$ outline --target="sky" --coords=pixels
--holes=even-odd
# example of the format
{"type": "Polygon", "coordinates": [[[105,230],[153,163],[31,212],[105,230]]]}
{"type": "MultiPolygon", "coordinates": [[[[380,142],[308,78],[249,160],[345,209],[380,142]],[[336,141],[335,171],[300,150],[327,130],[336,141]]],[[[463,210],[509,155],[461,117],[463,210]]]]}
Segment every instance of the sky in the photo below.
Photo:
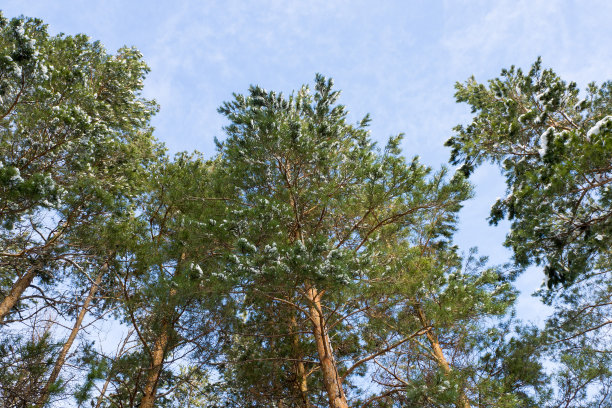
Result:
{"type": "MultiPolygon", "coordinates": [[[[215,110],[234,93],[245,93],[251,84],[286,93],[312,82],[316,73],[331,77],[342,92],[340,102],[349,108],[351,120],[356,122],[369,112],[372,117],[371,136],[383,146],[389,136],[405,132],[402,148],[408,158],[418,154],[425,163],[437,169],[448,162],[449,150],[442,145],[453,134],[452,127],[470,121],[469,107],[454,102],[454,84],[474,75],[479,82],[499,76],[501,69],[514,65],[526,69],[541,55],[545,67],[551,67],[566,81],[575,81],[582,88],[591,81],[599,83],[612,78],[612,0],[563,1],[547,0],[402,1],[318,0],[200,1],[86,0],[2,0],[0,7],[5,17],[26,16],[42,18],[51,33],[84,34],[102,42],[110,53],[125,45],[138,47],[151,69],[142,94],[159,102],[161,109],[153,121],[157,138],[163,141],[171,152],[198,150],[210,157],[215,153],[214,136],[222,140],[224,120],[215,110]]],[[[502,245],[509,224],[492,227],[485,220],[497,196],[505,196],[505,185],[497,169],[483,166],[472,177],[476,194],[463,208],[456,241],[464,251],[476,246],[495,263],[508,262],[511,255],[502,245]]],[[[542,282],[543,272],[533,267],[516,281],[522,292],[517,309],[519,317],[539,323],[547,312],[531,294],[542,282]]]]}

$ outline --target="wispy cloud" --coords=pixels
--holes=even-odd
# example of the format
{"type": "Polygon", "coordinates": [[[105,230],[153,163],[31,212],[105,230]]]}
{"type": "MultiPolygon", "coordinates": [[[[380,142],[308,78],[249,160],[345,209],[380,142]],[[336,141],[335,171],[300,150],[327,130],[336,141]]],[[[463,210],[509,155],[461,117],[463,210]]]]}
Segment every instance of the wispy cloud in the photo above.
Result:
{"type": "Polygon", "coordinates": [[[498,74],[490,72],[512,64],[526,66],[542,55],[545,65],[554,67],[560,74],[582,83],[597,79],[606,79],[612,59],[612,49],[608,46],[612,41],[612,32],[608,21],[612,11],[612,3],[605,1],[586,1],[582,2],[533,0],[504,0],[495,2],[463,2],[447,1],[445,6],[447,18],[444,37],[441,43],[448,53],[454,71],[484,75],[498,74]]]}

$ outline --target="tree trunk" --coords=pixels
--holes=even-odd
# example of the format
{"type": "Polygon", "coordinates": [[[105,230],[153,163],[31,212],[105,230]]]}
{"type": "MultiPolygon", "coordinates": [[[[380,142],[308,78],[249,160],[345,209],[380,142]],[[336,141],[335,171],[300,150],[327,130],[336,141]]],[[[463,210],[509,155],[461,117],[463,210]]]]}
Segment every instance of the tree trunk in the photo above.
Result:
{"type": "MultiPolygon", "coordinates": [[[[168,317],[162,321],[159,338],[158,336],[156,340],[151,355],[152,360],[151,367],[146,380],[142,399],[139,408],[153,408],[158,384],[167,350],[170,338],[170,330],[172,329],[170,317],[168,317]]],[[[180,270],[180,263],[185,260],[186,254],[182,252],[173,273],[176,277],[180,270]]],[[[169,293],[168,299],[173,298],[177,293],[176,289],[171,289],[169,293]]]]}
{"type": "Polygon", "coordinates": [[[161,329],[162,331],[160,335],[155,342],[152,352],[152,361],[151,368],[146,379],[143,397],[141,401],[140,408],[154,408],[155,396],[160,375],[162,371],[165,355],[169,340],[168,330],[169,330],[168,324],[163,324],[161,329]]]}
{"type": "Polygon", "coordinates": [[[294,357],[296,360],[295,368],[296,380],[296,388],[298,389],[302,403],[302,408],[309,408],[310,406],[308,395],[308,389],[307,376],[304,364],[302,360],[303,354],[300,349],[298,330],[298,327],[295,315],[292,315],[291,320],[292,342],[294,357]]]}
{"type": "Polygon", "coordinates": [[[74,324],[73,328],[56,361],[53,369],[42,391],[38,402],[38,406],[43,406],[49,397],[49,391],[51,386],[55,383],[64,364],[68,353],[80,329],[85,316],[89,309],[90,304],[98,290],[104,274],[108,267],[108,263],[105,263],[101,269],[95,281],[92,285],[74,324]]]}
{"type": "MultiPolygon", "coordinates": [[[[0,304],[0,324],[2,324],[3,320],[17,303],[25,291],[32,283],[36,275],[37,270],[40,265],[39,261],[29,268],[27,272],[15,282],[9,294],[0,304]]],[[[39,249],[45,252],[55,241],[61,237],[66,228],[70,225],[71,221],[75,215],[73,211],[69,216],[65,223],[60,223],[57,228],[46,240],[44,245],[39,249]]]]}
{"type": "Polygon", "coordinates": [[[13,286],[9,294],[0,304],[0,324],[2,323],[5,317],[9,314],[11,310],[17,303],[24,292],[32,283],[36,275],[36,266],[31,266],[24,275],[17,280],[13,286]]]}
{"type": "Polygon", "coordinates": [[[128,332],[128,333],[122,342],[120,349],[117,352],[111,364],[111,366],[106,379],[96,401],[95,408],[99,408],[104,400],[106,392],[111,381],[113,374],[115,364],[124,353],[125,348],[127,347],[133,333],[133,329],[128,332]]]}
{"type": "Polygon", "coordinates": [[[334,358],[332,349],[320,303],[319,293],[313,287],[307,290],[309,302],[311,303],[309,311],[311,320],[313,325],[313,334],[315,338],[325,388],[329,398],[330,408],[348,408],[348,404],[343,390],[341,380],[338,374],[337,365],[334,358]]]}
{"type": "MultiPolygon", "coordinates": [[[[447,376],[451,374],[452,369],[446,359],[439,343],[439,341],[432,328],[425,334],[431,346],[433,354],[439,365],[447,376]]],[[[470,403],[463,389],[460,390],[459,398],[456,404],[457,408],[471,408],[470,403]]],[[[415,302],[418,317],[424,328],[430,325],[421,307],[415,302]]]]}
{"type": "Polygon", "coordinates": [[[111,374],[109,374],[106,379],[98,397],[96,401],[95,408],[100,408],[101,405],[103,401],[107,390],[111,380],[111,374]]]}

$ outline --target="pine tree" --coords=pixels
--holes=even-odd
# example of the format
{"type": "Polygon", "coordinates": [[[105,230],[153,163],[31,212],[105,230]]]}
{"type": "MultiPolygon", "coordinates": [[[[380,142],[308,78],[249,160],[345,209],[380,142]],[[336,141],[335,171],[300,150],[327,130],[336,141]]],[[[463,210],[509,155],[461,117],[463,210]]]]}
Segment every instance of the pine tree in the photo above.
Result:
{"type": "Polygon", "coordinates": [[[502,71],[501,77],[490,81],[488,87],[471,79],[466,84],[457,84],[456,101],[469,103],[475,116],[471,125],[455,127],[456,134],[445,143],[452,148],[451,163],[462,165],[461,169],[467,174],[476,166],[488,161],[500,165],[508,187],[508,196],[495,202],[491,211],[491,222],[496,223],[507,217],[513,223],[505,244],[513,249],[516,262],[523,266],[533,263],[544,264],[549,286],[570,282],[610,259],[610,249],[612,184],[612,82],[607,82],[598,87],[594,84],[589,85],[583,99],[579,99],[579,91],[575,83],[565,83],[550,69],[542,70],[539,59],[527,74],[513,67],[502,71]]]}
{"type": "Polygon", "coordinates": [[[0,404],[7,407],[26,408],[35,406],[41,397],[61,393],[63,384],[59,382],[47,390],[43,391],[45,380],[53,368],[54,358],[60,347],[53,339],[49,325],[36,321],[32,328],[32,332],[27,337],[22,334],[5,334],[0,342],[0,404]]]}
{"type": "MultiPolygon", "coordinates": [[[[313,94],[307,86],[288,97],[253,86],[247,96],[237,95],[218,110],[231,121],[226,130],[229,137],[219,146],[228,184],[235,186],[238,197],[233,211],[238,239],[235,252],[228,262],[228,271],[239,280],[238,292],[243,296],[243,323],[236,326],[236,332],[248,334],[233,351],[234,379],[250,379],[242,386],[249,387],[261,380],[270,385],[269,405],[308,406],[321,404],[316,389],[321,384],[330,407],[347,407],[357,389],[351,384],[351,376],[364,370],[370,354],[383,354],[391,350],[383,345],[361,349],[363,338],[358,322],[379,299],[365,299],[364,284],[380,265],[374,263],[373,253],[381,236],[388,235],[410,243],[412,229],[427,228],[420,221],[438,215],[440,220],[433,230],[433,240],[449,235],[457,212],[470,190],[460,175],[447,181],[446,169],[429,176],[430,170],[414,159],[408,163],[400,154],[401,136],[391,138],[384,150],[378,150],[368,136],[368,116],[356,125],[348,125],[345,107],[336,103],[340,92],[332,90],[332,81],[317,75],[313,94]],[[270,370],[260,377],[251,370],[237,374],[242,360],[251,368],[255,363],[270,370]],[[266,373],[286,373],[279,378],[266,373]]],[[[406,334],[408,338],[423,334],[422,327],[415,333],[406,334]]]]}
{"type": "Polygon", "coordinates": [[[128,210],[131,198],[141,190],[148,163],[157,157],[158,149],[152,137],[149,120],[157,108],[154,102],[143,99],[140,94],[147,69],[139,52],[132,48],[122,48],[114,55],[108,55],[99,42],[91,42],[85,35],[69,36],[49,36],[43,23],[38,19],[16,18],[9,21],[0,15],[0,248],[1,287],[0,320],[4,320],[19,304],[22,295],[35,280],[50,285],[63,265],[69,267],[69,253],[78,253],[79,240],[94,230],[94,234],[115,216],[128,210]]]}
{"type": "Polygon", "coordinates": [[[486,267],[486,257],[478,257],[473,250],[463,261],[456,252],[456,247],[440,247],[440,242],[427,240],[428,232],[424,231],[425,235],[412,247],[395,243],[392,249],[382,253],[386,258],[385,267],[368,281],[369,298],[386,299],[368,312],[368,324],[362,329],[370,343],[392,345],[399,341],[406,340],[389,354],[375,357],[373,381],[381,386],[381,391],[365,398],[368,404],[398,404],[402,406],[443,407],[495,406],[500,407],[537,407],[530,399],[521,397],[525,392],[529,395],[543,388],[544,376],[540,362],[532,355],[521,369],[533,377],[521,376],[520,382],[512,382],[512,370],[498,370],[507,361],[502,353],[511,354],[504,347],[509,323],[503,325],[497,320],[510,312],[516,293],[511,283],[512,272],[500,267],[486,267]],[[499,365],[492,364],[491,354],[499,356],[499,365]],[[420,335],[411,337],[406,335],[420,331],[420,335]]]}
{"type": "Polygon", "coordinates": [[[222,299],[227,296],[226,282],[218,272],[223,270],[222,255],[226,249],[222,221],[226,211],[224,189],[213,178],[215,163],[205,161],[196,155],[179,154],[174,161],[164,160],[155,167],[149,192],[143,199],[132,235],[123,245],[118,247],[116,261],[122,265],[115,273],[115,289],[122,320],[132,328],[138,345],[118,362],[110,374],[113,388],[106,397],[110,404],[145,407],[162,406],[171,398],[173,390],[190,378],[179,375],[171,365],[178,360],[204,369],[217,360],[216,344],[224,339],[216,329],[225,312],[222,299]]]}
{"type": "Polygon", "coordinates": [[[543,301],[554,306],[555,311],[539,336],[530,335],[531,340],[539,342],[539,351],[556,363],[556,394],[550,406],[571,406],[578,400],[595,405],[609,403],[608,391],[612,380],[608,355],[611,349],[609,331],[611,311],[609,300],[611,291],[612,179],[612,81],[598,86],[591,82],[581,96],[576,84],[565,82],[550,69],[542,69],[539,58],[527,73],[513,67],[502,71],[501,76],[482,85],[472,78],[464,84],[457,84],[456,101],[470,104],[474,118],[469,125],[455,127],[456,134],[446,144],[452,148],[451,163],[462,165],[461,169],[468,174],[478,165],[488,161],[499,166],[506,180],[508,196],[494,203],[489,219],[494,225],[506,217],[512,222],[505,244],[513,250],[515,262],[520,266],[543,265],[548,283],[539,291],[543,301]]]}

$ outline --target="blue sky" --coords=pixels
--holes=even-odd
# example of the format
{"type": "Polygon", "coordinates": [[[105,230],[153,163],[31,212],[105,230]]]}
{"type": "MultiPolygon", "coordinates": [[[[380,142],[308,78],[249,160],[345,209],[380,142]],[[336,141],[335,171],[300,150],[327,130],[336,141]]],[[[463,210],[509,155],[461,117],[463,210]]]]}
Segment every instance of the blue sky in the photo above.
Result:
{"type": "MultiPolygon", "coordinates": [[[[51,33],[84,33],[101,42],[112,52],[123,45],[136,46],[143,54],[151,69],[144,91],[145,96],[156,99],[162,108],[154,121],[157,137],[166,143],[171,152],[196,149],[210,156],[214,153],[213,136],[223,139],[223,120],[215,109],[234,92],[245,92],[250,84],[287,92],[313,80],[316,72],[333,77],[355,122],[368,112],[372,115],[372,137],[382,143],[392,134],[406,132],[403,148],[407,156],[420,155],[425,163],[437,167],[447,162],[449,151],[442,144],[452,133],[452,126],[469,121],[469,108],[454,103],[454,83],[475,75],[480,82],[497,76],[502,68],[514,65],[526,68],[539,56],[566,80],[574,80],[582,87],[592,81],[601,82],[609,79],[612,72],[612,2],[608,0],[560,1],[521,0],[479,1],[296,1],[290,0],[226,1],[3,0],[0,8],[6,17],[23,15],[42,18],[48,25],[51,33]]],[[[486,221],[490,205],[506,190],[496,169],[480,168],[472,179],[476,186],[476,198],[467,203],[463,211],[457,241],[464,250],[476,245],[497,264],[507,261],[510,254],[501,245],[508,226],[490,227],[486,221]]],[[[537,321],[545,311],[529,294],[540,285],[543,275],[539,270],[530,270],[517,282],[524,293],[518,308],[519,316],[537,321]]]]}

